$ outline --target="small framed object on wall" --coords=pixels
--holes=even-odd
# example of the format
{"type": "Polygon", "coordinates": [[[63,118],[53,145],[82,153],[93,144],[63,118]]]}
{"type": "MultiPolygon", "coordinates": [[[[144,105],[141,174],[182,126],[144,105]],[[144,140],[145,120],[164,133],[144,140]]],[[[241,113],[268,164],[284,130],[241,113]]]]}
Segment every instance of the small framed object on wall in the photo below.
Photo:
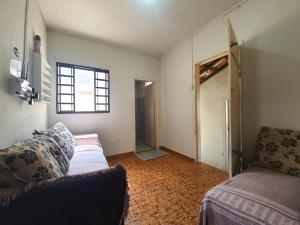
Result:
{"type": "Polygon", "coordinates": [[[22,62],[20,54],[19,47],[15,44],[13,40],[11,40],[10,55],[10,66],[9,71],[10,69],[10,74],[16,77],[21,77],[22,69],[22,62]]]}

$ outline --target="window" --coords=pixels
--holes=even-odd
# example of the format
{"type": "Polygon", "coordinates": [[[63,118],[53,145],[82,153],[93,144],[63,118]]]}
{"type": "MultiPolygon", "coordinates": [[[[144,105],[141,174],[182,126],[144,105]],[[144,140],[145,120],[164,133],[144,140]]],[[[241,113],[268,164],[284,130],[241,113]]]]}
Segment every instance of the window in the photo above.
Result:
{"type": "Polygon", "coordinates": [[[56,97],[56,106],[58,114],[75,113],[106,113],[110,112],[110,83],[109,70],[95,68],[63,63],[57,63],[57,77],[56,82],[57,86],[56,97]]]}

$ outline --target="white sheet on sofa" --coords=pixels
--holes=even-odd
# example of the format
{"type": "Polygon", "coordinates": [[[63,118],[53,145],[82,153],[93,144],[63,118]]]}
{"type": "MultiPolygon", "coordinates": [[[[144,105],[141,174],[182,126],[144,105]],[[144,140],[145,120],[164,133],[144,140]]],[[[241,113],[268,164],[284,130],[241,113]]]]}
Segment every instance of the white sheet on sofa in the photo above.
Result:
{"type": "Polygon", "coordinates": [[[74,135],[75,138],[98,138],[98,134],[92,133],[90,134],[84,134],[78,135],[74,135]]]}
{"type": "Polygon", "coordinates": [[[75,146],[75,152],[86,151],[98,151],[102,152],[103,155],[103,151],[102,147],[101,147],[97,145],[83,145],[81,146],[75,146]]]}
{"type": "Polygon", "coordinates": [[[102,148],[96,145],[87,145],[83,146],[76,146],[75,149],[74,155],[71,160],[69,170],[67,174],[69,175],[73,175],[92,172],[101,170],[109,168],[109,166],[103,152],[102,148]]]}

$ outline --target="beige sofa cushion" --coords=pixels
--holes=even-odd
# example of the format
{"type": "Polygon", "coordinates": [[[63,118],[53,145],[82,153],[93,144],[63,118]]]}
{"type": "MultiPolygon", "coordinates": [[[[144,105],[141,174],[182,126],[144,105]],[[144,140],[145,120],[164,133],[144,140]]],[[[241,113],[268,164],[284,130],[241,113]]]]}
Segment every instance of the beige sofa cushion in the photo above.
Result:
{"type": "Polygon", "coordinates": [[[300,176],[300,132],[291,130],[283,129],[276,129],[265,127],[263,127],[260,132],[257,140],[256,149],[256,165],[262,166],[286,173],[292,175],[296,176],[300,176]]]}

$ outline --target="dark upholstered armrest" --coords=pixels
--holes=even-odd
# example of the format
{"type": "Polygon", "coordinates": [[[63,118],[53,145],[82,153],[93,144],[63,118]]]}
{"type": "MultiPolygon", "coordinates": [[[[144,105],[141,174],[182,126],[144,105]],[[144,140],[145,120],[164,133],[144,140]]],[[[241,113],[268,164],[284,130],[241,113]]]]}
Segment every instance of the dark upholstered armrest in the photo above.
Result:
{"type": "Polygon", "coordinates": [[[116,167],[88,174],[64,177],[47,184],[43,184],[30,190],[22,194],[22,196],[10,202],[9,206],[5,207],[0,207],[0,225],[78,225],[117,225],[123,222],[123,218],[126,214],[128,209],[128,201],[126,173],[125,169],[121,166],[116,167]]]}

